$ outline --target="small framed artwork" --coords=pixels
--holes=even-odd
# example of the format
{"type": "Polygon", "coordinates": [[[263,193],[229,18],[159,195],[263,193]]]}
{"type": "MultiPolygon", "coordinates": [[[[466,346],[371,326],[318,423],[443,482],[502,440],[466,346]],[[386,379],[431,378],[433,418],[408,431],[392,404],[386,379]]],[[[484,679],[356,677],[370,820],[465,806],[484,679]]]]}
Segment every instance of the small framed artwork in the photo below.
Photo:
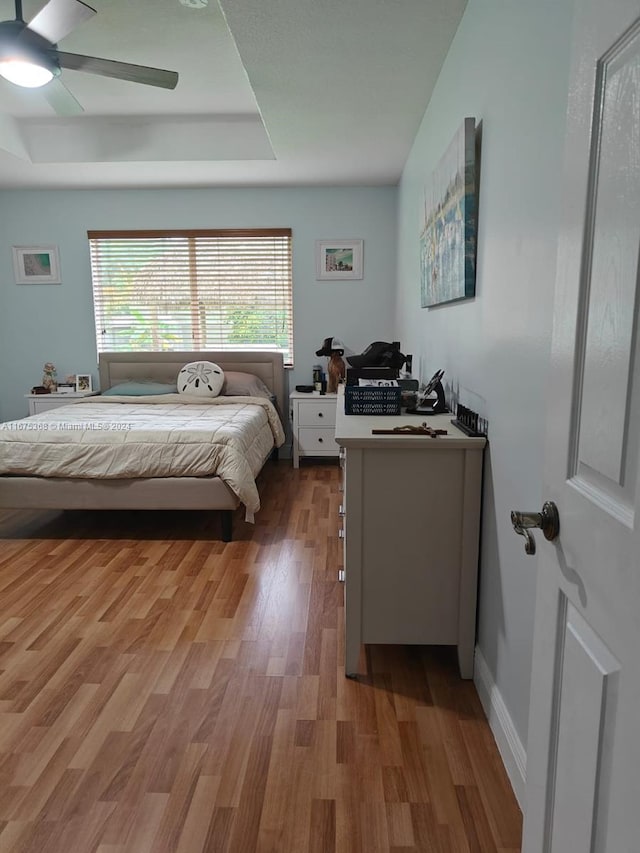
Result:
{"type": "Polygon", "coordinates": [[[92,376],[89,374],[76,374],[75,388],[76,392],[92,392],[92,376]]]}
{"type": "Polygon", "coordinates": [[[56,246],[12,246],[15,280],[17,284],[61,284],[59,253],[56,246]]]}
{"type": "Polygon", "coordinates": [[[316,240],[316,280],[347,280],[363,278],[363,239],[353,239],[351,240],[316,240]]]}

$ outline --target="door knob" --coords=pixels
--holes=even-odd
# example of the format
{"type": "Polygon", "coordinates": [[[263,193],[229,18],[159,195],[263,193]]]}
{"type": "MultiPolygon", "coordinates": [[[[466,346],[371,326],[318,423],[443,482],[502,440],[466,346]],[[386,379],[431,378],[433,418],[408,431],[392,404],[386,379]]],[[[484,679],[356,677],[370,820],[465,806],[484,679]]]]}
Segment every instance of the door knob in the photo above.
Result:
{"type": "Polygon", "coordinates": [[[554,502],[548,501],[543,504],[542,512],[527,512],[511,511],[511,519],[513,527],[516,533],[525,537],[525,550],[527,554],[535,554],[536,550],[535,540],[529,530],[537,528],[541,529],[546,539],[551,541],[558,536],[560,527],[558,510],[554,502]]]}

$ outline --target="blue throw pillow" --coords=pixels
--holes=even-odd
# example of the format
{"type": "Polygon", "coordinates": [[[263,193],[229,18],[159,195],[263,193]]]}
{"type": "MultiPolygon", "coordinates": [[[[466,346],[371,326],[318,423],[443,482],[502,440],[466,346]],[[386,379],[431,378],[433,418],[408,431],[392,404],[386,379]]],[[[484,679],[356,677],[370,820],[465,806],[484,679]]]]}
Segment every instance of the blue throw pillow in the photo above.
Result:
{"type": "Polygon", "coordinates": [[[177,384],[153,382],[138,382],[130,381],[115,385],[103,392],[101,396],[144,396],[177,393],[177,384]]]}

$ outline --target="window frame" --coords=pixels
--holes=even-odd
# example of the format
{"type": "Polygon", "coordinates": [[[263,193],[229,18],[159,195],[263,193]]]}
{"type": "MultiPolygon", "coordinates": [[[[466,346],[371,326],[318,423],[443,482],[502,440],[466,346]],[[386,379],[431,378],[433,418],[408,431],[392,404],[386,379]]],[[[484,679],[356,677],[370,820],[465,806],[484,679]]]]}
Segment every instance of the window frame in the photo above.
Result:
{"type": "MultiPolygon", "coordinates": [[[[89,230],[87,234],[90,252],[93,301],[97,350],[101,352],[110,350],[123,351],[135,351],[135,347],[108,346],[103,343],[109,326],[104,322],[105,290],[107,283],[100,279],[108,274],[108,264],[103,265],[102,272],[96,257],[101,242],[131,240],[140,242],[176,238],[187,241],[189,260],[185,278],[189,283],[189,297],[185,302],[191,315],[190,326],[191,342],[186,348],[196,352],[200,350],[243,351],[254,349],[280,351],[283,355],[285,366],[293,367],[293,291],[292,228],[253,228],[249,229],[141,229],[89,230]],[[285,251],[273,250],[273,259],[281,262],[285,257],[284,275],[280,275],[279,284],[264,285],[264,291],[276,302],[282,291],[285,295],[281,302],[288,345],[239,343],[235,345],[220,340],[214,345],[204,340],[203,317],[210,315],[202,311],[202,302],[211,299],[213,287],[198,280],[195,260],[211,261],[213,253],[198,253],[197,238],[212,239],[220,238],[222,247],[225,240],[263,240],[283,238],[285,251]]],[[[176,341],[175,346],[161,346],[162,351],[176,351],[185,349],[185,341],[176,341]]],[[[141,326],[142,330],[148,329],[157,339],[158,329],[150,322],[141,326]]],[[[250,275],[251,263],[247,261],[242,272],[250,275]]],[[[226,282],[222,291],[230,294],[233,290],[226,282]]],[[[258,258],[263,261],[269,254],[265,251],[258,258]]],[[[224,260],[228,263],[229,255],[223,254],[224,260]]],[[[248,289],[255,289],[255,280],[248,289]]],[[[217,338],[225,337],[218,332],[217,338]]],[[[180,326],[176,320],[176,330],[180,326]]],[[[220,329],[220,323],[215,328],[220,329]]]]}

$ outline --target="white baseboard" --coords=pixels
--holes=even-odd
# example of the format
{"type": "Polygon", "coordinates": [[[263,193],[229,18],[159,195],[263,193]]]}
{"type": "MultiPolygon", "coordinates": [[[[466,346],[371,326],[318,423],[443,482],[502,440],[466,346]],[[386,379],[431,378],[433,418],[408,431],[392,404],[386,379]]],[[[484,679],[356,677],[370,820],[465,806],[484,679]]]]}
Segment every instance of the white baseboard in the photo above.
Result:
{"type": "Polygon", "coordinates": [[[515,795],[521,809],[524,813],[526,774],[526,751],[518,735],[502,696],[495,683],[491,672],[479,648],[476,645],[474,663],[474,683],[493,734],[515,795]]]}

